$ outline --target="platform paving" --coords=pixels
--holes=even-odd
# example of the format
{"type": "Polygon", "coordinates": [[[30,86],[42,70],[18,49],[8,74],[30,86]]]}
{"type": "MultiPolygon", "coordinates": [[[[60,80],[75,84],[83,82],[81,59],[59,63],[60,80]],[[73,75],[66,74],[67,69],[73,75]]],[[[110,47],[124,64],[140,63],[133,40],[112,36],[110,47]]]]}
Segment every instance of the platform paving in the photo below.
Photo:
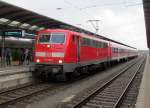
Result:
{"type": "Polygon", "coordinates": [[[30,66],[32,65],[21,65],[19,66],[15,66],[1,67],[0,70],[0,90],[3,89],[9,88],[10,87],[17,86],[23,84],[32,82],[32,73],[30,71],[30,66]]]}
{"type": "Polygon", "coordinates": [[[12,74],[20,72],[25,72],[30,71],[30,65],[22,65],[20,66],[12,66],[4,67],[0,68],[0,76],[3,75],[12,74]]]}
{"type": "Polygon", "coordinates": [[[147,58],[145,67],[142,80],[140,87],[138,98],[136,104],[136,108],[150,108],[150,56],[148,55],[147,54],[147,58]]]}

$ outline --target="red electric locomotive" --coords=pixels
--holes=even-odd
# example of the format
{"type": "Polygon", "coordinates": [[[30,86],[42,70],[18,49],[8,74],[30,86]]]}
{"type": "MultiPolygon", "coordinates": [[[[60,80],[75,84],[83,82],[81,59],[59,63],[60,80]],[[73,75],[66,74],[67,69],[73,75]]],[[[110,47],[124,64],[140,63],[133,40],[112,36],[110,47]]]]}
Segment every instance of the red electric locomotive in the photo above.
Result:
{"type": "Polygon", "coordinates": [[[59,80],[66,80],[66,79],[71,77],[75,74],[78,74],[79,70],[81,72],[87,72],[87,70],[93,66],[99,65],[99,64],[103,65],[111,61],[112,60],[119,60],[126,59],[129,57],[133,57],[137,55],[136,50],[132,48],[112,42],[104,40],[95,36],[93,36],[86,34],[76,32],[68,30],[58,29],[46,29],[38,32],[38,35],[36,39],[35,48],[34,63],[35,61],[35,70],[33,73],[36,77],[44,79],[55,78],[59,80]],[[129,54],[129,49],[130,51],[131,54],[129,54]]]}

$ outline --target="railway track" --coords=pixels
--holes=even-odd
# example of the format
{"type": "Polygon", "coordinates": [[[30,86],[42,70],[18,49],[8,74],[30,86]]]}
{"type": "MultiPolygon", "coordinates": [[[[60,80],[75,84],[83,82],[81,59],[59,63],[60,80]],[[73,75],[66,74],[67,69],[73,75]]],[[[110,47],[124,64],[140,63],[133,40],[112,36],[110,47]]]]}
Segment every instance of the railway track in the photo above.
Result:
{"type": "Polygon", "coordinates": [[[145,61],[145,59],[140,59],[137,63],[137,61],[135,62],[131,65],[122,70],[121,72],[112,78],[108,81],[101,85],[101,86],[93,88],[92,90],[88,90],[91,92],[85,92],[79,96],[75,98],[70,102],[66,105],[65,104],[65,108],[118,108],[122,102],[124,98],[126,93],[130,87],[137,74],[140,70],[145,61]]]}
{"type": "Polygon", "coordinates": [[[16,102],[26,99],[30,97],[32,97],[44,92],[57,89],[59,87],[64,84],[55,84],[41,83],[42,84],[29,85],[13,89],[12,89],[5,91],[0,92],[0,108],[3,107],[1,108],[7,107],[12,104],[14,103],[18,103],[16,102]]]}
{"type": "Polygon", "coordinates": [[[119,108],[135,108],[136,103],[138,94],[139,92],[140,84],[142,79],[143,73],[145,66],[146,61],[141,67],[139,71],[136,76],[136,77],[133,81],[130,88],[129,88],[124,97],[124,99],[122,99],[121,103],[120,101],[121,105],[120,103],[119,108]]]}

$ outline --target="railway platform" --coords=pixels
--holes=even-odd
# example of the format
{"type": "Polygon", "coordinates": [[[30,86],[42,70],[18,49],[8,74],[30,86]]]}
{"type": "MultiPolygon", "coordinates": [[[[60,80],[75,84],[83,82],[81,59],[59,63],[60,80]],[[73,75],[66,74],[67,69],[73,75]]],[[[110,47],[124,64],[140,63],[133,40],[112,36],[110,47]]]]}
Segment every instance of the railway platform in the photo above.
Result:
{"type": "Polygon", "coordinates": [[[31,65],[22,65],[20,66],[13,66],[1,67],[0,70],[0,75],[4,74],[8,73],[6,74],[19,72],[29,71],[29,66],[31,65]]]}
{"type": "Polygon", "coordinates": [[[32,82],[32,75],[30,71],[30,65],[20,65],[22,66],[17,66],[1,67],[0,70],[0,90],[9,88],[10,87],[17,86],[23,84],[32,82]]]}
{"type": "Polygon", "coordinates": [[[145,67],[142,80],[139,91],[139,93],[136,104],[136,108],[150,108],[150,93],[149,95],[150,87],[150,82],[149,84],[150,80],[150,56],[148,55],[147,55],[145,67]]]}

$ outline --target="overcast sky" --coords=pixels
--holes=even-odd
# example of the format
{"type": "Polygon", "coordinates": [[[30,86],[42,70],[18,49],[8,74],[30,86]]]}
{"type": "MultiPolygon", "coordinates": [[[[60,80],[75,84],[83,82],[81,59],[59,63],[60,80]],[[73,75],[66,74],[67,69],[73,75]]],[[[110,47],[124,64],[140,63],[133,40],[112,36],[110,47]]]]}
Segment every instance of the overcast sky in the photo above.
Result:
{"type": "Polygon", "coordinates": [[[99,30],[98,34],[103,35],[106,37],[119,41],[139,49],[147,49],[146,35],[144,17],[142,2],[142,0],[91,0],[2,0],[10,3],[24,8],[41,14],[61,21],[89,30],[93,32],[95,32],[95,30],[92,25],[88,20],[100,20],[99,25],[99,30]]]}

